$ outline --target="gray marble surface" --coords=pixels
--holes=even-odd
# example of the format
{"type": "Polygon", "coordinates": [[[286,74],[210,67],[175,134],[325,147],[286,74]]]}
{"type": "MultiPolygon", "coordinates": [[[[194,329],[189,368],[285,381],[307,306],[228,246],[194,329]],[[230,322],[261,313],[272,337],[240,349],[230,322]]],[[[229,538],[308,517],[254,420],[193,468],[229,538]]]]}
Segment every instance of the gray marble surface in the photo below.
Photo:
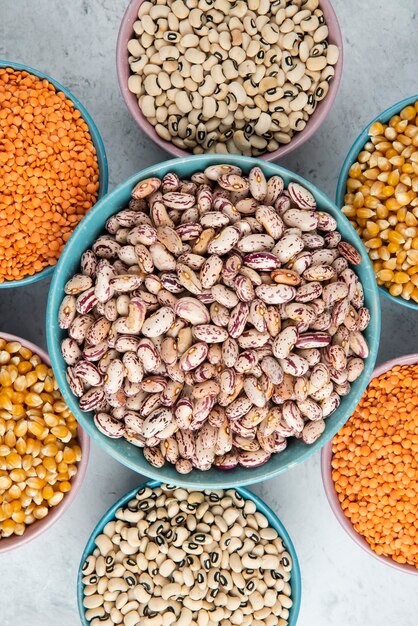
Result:
{"type": "MultiPolygon", "coordinates": [[[[137,130],[122,100],[117,83],[115,67],[115,50],[118,27],[127,2],[118,0],[0,0],[0,57],[24,63],[43,70],[67,86],[85,105],[97,123],[105,143],[110,166],[110,188],[137,171],[168,157],[137,130]]],[[[397,572],[369,557],[346,536],[331,513],[322,488],[318,454],[286,474],[253,488],[279,515],[294,541],[303,574],[303,600],[298,626],[418,626],[418,578],[397,572]]],[[[417,92],[418,5],[415,0],[349,0],[333,0],[344,36],[345,64],[341,88],[329,117],[311,140],[280,163],[312,181],[333,198],[340,167],[352,141],[371,118],[391,104],[417,92]]],[[[77,499],[63,518],[48,532],[26,546],[0,557],[0,626],[74,626],[78,624],[75,583],[78,564],[85,542],[98,519],[118,497],[140,482],[140,478],[104,454],[93,443],[87,476],[77,499]]],[[[44,317],[49,283],[45,281],[28,287],[0,292],[0,330],[23,336],[45,347],[44,317]]],[[[382,299],[382,335],[379,361],[418,350],[417,314],[382,299]]]]}

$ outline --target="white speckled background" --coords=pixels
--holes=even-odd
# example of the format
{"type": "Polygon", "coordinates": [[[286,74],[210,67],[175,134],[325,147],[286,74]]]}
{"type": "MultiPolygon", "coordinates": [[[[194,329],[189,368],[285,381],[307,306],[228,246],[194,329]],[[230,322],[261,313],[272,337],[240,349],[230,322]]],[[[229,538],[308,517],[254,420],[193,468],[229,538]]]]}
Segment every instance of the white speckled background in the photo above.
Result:
{"type": "MultiPolygon", "coordinates": [[[[138,170],[167,158],[135,126],[120,96],[115,69],[115,50],[118,27],[127,2],[123,0],[0,0],[0,57],[28,64],[46,72],[68,87],[85,105],[95,120],[103,137],[109,161],[111,188],[138,170]]],[[[347,537],[334,518],[324,497],[317,455],[306,463],[279,477],[254,488],[279,515],[293,539],[299,556],[303,579],[303,598],[298,626],[418,626],[418,578],[397,572],[369,557],[347,537]]],[[[280,163],[308,178],[333,198],[340,167],[353,140],[370,119],[391,104],[417,92],[418,5],[416,0],[333,0],[344,36],[345,64],[341,88],[330,115],[314,138],[280,163]]],[[[140,482],[140,478],[104,454],[93,443],[87,478],[77,499],[65,516],[48,532],[26,546],[0,557],[0,626],[76,626],[79,622],[76,606],[76,575],[80,556],[89,534],[100,517],[118,497],[140,482]]],[[[23,336],[45,347],[44,318],[49,282],[41,282],[26,288],[0,291],[0,330],[23,336]]],[[[379,361],[418,350],[417,314],[384,300],[382,304],[382,337],[379,361]]]]}

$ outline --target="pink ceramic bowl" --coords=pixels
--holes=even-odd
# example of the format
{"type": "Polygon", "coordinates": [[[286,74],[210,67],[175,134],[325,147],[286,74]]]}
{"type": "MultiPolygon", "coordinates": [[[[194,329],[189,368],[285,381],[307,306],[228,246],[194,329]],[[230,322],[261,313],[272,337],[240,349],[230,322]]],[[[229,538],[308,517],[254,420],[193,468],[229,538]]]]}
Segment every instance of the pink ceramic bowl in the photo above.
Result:
{"type": "MultiPolygon", "coordinates": [[[[153,127],[144,116],[139,108],[136,95],[130,92],[128,88],[128,80],[130,72],[127,47],[128,41],[134,37],[133,24],[137,19],[138,9],[143,0],[131,0],[122,19],[117,41],[116,60],[119,85],[126,104],[137,125],[158,145],[167,152],[177,157],[188,156],[192,153],[181,149],[170,142],[164,140],[158,136],[153,127]]],[[[338,21],[330,0],[320,0],[320,7],[323,11],[329,30],[328,42],[338,46],[340,53],[339,59],[335,67],[335,75],[331,82],[327,96],[318,105],[314,113],[310,118],[302,132],[296,133],[289,143],[280,147],[276,151],[263,154],[259,158],[269,161],[274,161],[279,158],[283,157],[302,145],[317,131],[327,116],[335,99],[340,84],[343,65],[343,44],[341,32],[338,21]]]]}
{"type": "MultiPolygon", "coordinates": [[[[333,512],[342,527],[353,540],[370,555],[382,562],[402,572],[412,574],[418,575],[418,570],[415,566],[398,564],[389,557],[381,556],[377,555],[362,536],[358,534],[347,517],[344,514],[337,495],[331,473],[332,447],[332,439],[322,448],[321,455],[321,466],[322,480],[327,498],[333,512]]],[[[371,380],[381,375],[392,368],[397,365],[412,365],[418,363],[418,353],[415,353],[390,360],[377,367],[372,374],[371,380]]]]}
{"type": "MultiPolygon", "coordinates": [[[[82,428],[78,425],[78,434],[79,444],[82,450],[82,458],[78,466],[78,471],[76,475],[72,480],[72,488],[64,497],[60,504],[50,510],[47,516],[41,520],[35,522],[27,527],[23,535],[19,536],[12,535],[11,537],[0,539],[0,554],[8,551],[27,543],[38,536],[52,526],[64,513],[68,509],[75,498],[80,488],[85,476],[88,462],[90,442],[88,436],[82,428]]],[[[17,336],[5,333],[0,333],[0,338],[4,338],[8,341],[19,341],[21,344],[40,356],[43,362],[50,366],[50,359],[47,353],[39,347],[28,341],[17,336]]]]}

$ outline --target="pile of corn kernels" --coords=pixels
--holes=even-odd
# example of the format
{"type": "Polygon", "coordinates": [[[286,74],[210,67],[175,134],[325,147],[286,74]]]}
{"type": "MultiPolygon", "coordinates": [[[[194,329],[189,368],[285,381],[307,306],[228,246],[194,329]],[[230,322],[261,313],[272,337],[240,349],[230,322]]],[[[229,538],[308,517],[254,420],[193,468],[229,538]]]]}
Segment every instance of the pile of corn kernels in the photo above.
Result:
{"type": "Polygon", "coordinates": [[[343,212],[349,219],[362,239],[372,261],[378,284],[385,287],[391,295],[418,302],[418,100],[412,105],[405,107],[386,124],[375,122],[369,129],[370,139],[359,154],[356,161],[350,168],[343,212]]]}
{"type": "Polygon", "coordinates": [[[71,487],[71,480],[77,472],[77,464],[81,458],[81,450],[77,440],[77,422],[63,400],[51,368],[42,362],[41,358],[17,341],[8,342],[0,337],[0,539],[15,535],[22,535],[28,525],[47,516],[49,509],[59,504],[71,487]]]}

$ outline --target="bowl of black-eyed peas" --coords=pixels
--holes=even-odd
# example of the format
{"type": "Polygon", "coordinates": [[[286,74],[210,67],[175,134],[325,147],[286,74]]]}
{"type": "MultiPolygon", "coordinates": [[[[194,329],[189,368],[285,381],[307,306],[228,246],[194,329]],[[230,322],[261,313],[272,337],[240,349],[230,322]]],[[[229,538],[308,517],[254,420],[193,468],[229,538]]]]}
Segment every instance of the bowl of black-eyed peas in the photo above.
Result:
{"type": "Polygon", "coordinates": [[[204,0],[194,8],[182,0],[173,3],[137,0],[129,4],[122,21],[117,44],[117,69],[120,88],[128,109],[141,130],[163,149],[175,156],[206,153],[239,154],[271,160],[284,156],[300,146],[314,134],[329,113],[338,90],[342,69],[342,38],[337,18],[329,0],[308,0],[302,4],[291,0],[258,0],[237,2],[204,0]]]}

